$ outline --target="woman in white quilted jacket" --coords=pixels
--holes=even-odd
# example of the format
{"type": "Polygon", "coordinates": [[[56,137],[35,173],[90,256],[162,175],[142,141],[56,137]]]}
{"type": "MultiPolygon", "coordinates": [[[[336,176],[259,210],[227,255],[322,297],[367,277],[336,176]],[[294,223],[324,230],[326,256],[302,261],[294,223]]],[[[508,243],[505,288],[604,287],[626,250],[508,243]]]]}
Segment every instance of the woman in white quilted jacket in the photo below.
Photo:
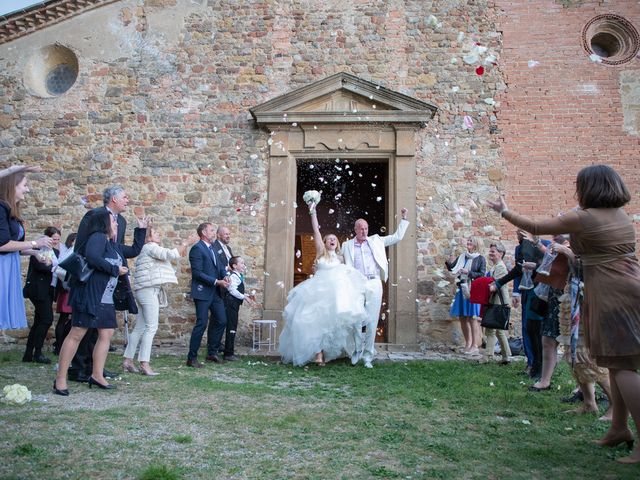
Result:
{"type": "Polygon", "coordinates": [[[159,316],[159,308],[167,306],[167,298],[164,286],[171,283],[178,284],[176,276],[171,261],[185,255],[188,247],[198,241],[198,237],[194,233],[178,247],[171,249],[160,246],[161,234],[155,227],[148,227],[144,246],[136,259],[133,280],[133,291],[139,310],[134,329],[131,333],[124,355],[123,368],[126,372],[139,373],[149,376],[158,375],[151,368],[149,364],[153,339],[158,328],[159,316]],[[132,361],[139,343],[140,345],[138,357],[140,368],[139,370],[132,361]]]}

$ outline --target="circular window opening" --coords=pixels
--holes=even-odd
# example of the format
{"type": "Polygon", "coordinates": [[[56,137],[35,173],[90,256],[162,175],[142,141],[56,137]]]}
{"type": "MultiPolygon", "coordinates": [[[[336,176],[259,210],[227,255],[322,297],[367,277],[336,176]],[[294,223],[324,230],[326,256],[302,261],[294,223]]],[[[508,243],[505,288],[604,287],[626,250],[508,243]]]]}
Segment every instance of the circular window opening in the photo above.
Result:
{"type": "Polygon", "coordinates": [[[591,50],[600,57],[607,58],[615,56],[620,51],[620,44],[617,38],[613,35],[609,33],[597,33],[591,40],[591,50]]]}
{"type": "Polygon", "coordinates": [[[77,72],[70,66],[66,64],[61,64],[52,69],[46,77],[46,88],[49,93],[53,95],[61,95],[71,88],[77,77],[77,72]]]}
{"type": "Polygon", "coordinates": [[[589,55],[594,54],[600,57],[601,63],[611,65],[617,65],[629,62],[637,55],[640,48],[640,36],[634,25],[623,17],[613,14],[603,14],[595,17],[588,22],[585,26],[582,33],[582,41],[584,49],[589,55]]]}
{"type": "Polygon", "coordinates": [[[61,45],[49,45],[42,48],[33,53],[27,62],[24,74],[24,83],[30,93],[33,95],[44,98],[49,98],[59,96],[68,91],[76,82],[79,70],[78,61],[77,57],[73,51],[68,48],[61,45]]]}

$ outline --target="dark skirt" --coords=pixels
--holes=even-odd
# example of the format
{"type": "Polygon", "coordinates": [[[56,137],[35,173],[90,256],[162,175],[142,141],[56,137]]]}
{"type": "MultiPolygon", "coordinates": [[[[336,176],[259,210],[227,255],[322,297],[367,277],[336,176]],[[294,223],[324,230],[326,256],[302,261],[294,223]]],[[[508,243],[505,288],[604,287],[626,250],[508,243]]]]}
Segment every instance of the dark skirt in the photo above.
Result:
{"type": "Polygon", "coordinates": [[[94,316],[85,312],[81,312],[74,310],[72,314],[72,326],[84,328],[109,329],[113,329],[117,328],[117,322],[114,304],[100,304],[96,316],[94,316]]]}

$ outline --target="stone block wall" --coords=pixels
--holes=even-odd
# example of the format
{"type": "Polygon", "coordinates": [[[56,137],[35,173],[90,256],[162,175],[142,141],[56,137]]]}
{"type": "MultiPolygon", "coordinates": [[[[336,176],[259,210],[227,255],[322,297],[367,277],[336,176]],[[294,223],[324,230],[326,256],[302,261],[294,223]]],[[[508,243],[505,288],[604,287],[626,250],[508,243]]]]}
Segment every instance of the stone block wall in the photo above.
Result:
{"type": "MultiPolygon", "coordinates": [[[[342,70],[440,107],[435,119],[415,134],[417,195],[418,343],[457,343],[460,334],[447,315],[454,288],[441,273],[444,260],[452,251],[459,251],[468,235],[510,239],[513,233],[483,206],[485,200],[496,196],[497,188],[507,192],[513,208],[540,215],[568,206],[575,168],[601,157],[623,169],[637,192],[640,180],[629,159],[638,146],[636,134],[622,132],[621,78],[633,85],[635,76],[624,73],[639,66],[609,69],[592,63],[580,48],[578,32],[591,13],[615,8],[638,19],[634,2],[583,2],[565,9],[560,2],[377,0],[302,0],[283,2],[268,0],[122,0],[0,46],[0,164],[20,162],[41,164],[45,173],[30,176],[32,189],[26,210],[30,235],[53,223],[70,233],[85,211],[81,197],[98,206],[102,189],[111,184],[124,184],[133,200],[127,218],[132,229],[135,215],[150,214],[165,235],[166,246],[179,242],[203,220],[230,226],[234,251],[248,257],[248,288],[255,291],[260,302],[264,281],[264,234],[266,215],[278,215],[278,206],[270,206],[266,195],[269,132],[257,130],[247,109],[342,70]],[[74,86],[62,96],[42,99],[31,95],[23,83],[27,61],[38,48],[56,43],[69,47],[79,58],[79,76],[74,86]],[[535,70],[526,66],[530,56],[541,63],[535,70]],[[553,209],[540,199],[551,199],[553,209]]],[[[184,297],[190,284],[188,260],[178,263],[180,286],[170,288],[170,307],[162,312],[158,341],[185,343],[194,322],[193,304],[184,297]]],[[[261,310],[241,309],[240,343],[248,343],[250,319],[261,318],[261,310]]]]}

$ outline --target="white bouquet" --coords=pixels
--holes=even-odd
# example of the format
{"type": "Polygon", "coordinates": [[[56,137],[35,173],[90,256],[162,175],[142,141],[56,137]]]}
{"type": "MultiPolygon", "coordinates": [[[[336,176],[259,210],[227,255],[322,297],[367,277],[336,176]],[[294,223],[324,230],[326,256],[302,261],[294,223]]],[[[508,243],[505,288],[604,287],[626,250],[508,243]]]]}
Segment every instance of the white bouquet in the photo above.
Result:
{"type": "Polygon", "coordinates": [[[308,190],[310,191],[306,191],[303,195],[303,199],[309,206],[313,203],[317,205],[321,198],[321,193],[315,190],[308,190]]]}
{"type": "Polygon", "coordinates": [[[4,397],[2,401],[9,402],[20,404],[24,404],[31,401],[32,397],[31,392],[25,386],[18,384],[14,384],[12,385],[8,385],[3,388],[4,397]]]}

